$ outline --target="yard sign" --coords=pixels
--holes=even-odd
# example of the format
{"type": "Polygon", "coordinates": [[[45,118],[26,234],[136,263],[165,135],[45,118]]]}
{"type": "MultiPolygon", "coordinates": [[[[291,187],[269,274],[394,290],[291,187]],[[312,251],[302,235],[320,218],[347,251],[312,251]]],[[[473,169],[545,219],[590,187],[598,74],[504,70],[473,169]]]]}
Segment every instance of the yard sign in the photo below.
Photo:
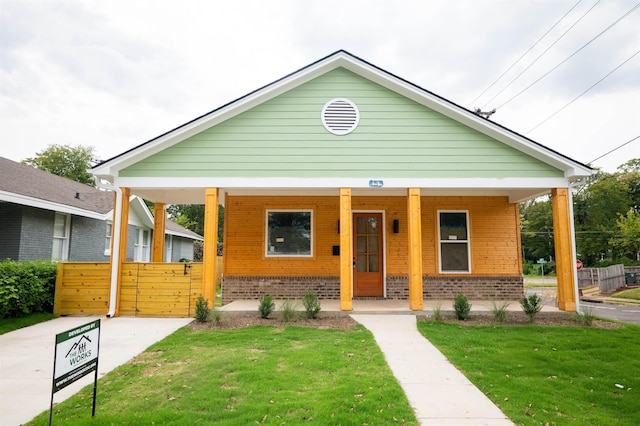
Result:
{"type": "Polygon", "coordinates": [[[49,424],[51,426],[53,402],[53,398],[55,393],[83,377],[93,371],[95,371],[92,416],[95,416],[98,364],[98,360],[100,329],[100,319],[62,333],[56,335],[56,342],[54,360],[54,369],[49,424]]]}

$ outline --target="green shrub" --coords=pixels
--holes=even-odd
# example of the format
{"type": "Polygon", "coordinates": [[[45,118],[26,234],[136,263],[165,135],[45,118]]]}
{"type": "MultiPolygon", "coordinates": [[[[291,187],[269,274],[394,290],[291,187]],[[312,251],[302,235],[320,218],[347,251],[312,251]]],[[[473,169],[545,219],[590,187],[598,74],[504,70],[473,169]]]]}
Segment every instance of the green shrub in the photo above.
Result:
{"type": "Polygon", "coordinates": [[[201,294],[196,301],[196,306],[195,317],[196,321],[202,323],[207,321],[209,317],[211,310],[209,307],[208,299],[205,299],[201,294]]]}
{"type": "Polygon", "coordinates": [[[285,300],[282,305],[282,317],[285,322],[288,322],[292,320],[297,316],[296,307],[295,303],[290,300],[285,300]]]}
{"type": "Polygon", "coordinates": [[[223,311],[222,311],[218,309],[212,309],[210,315],[213,325],[217,327],[222,325],[225,321],[225,317],[223,311]]]}
{"type": "Polygon", "coordinates": [[[0,263],[0,318],[23,316],[34,313],[53,311],[54,292],[57,267],[55,263],[38,261],[30,262],[17,262],[8,260],[0,263]]]}
{"type": "Polygon", "coordinates": [[[261,298],[258,310],[261,317],[265,319],[269,318],[269,317],[275,308],[275,304],[271,295],[266,295],[261,298]]]}
{"type": "Polygon", "coordinates": [[[320,303],[316,294],[309,292],[305,294],[303,299],[303,303],[305,310],[305,315],[307,318],[314,319],[317,317],[321,309],[320,303]]]}
{"type": "Polygon", "coordinates": [[[583,308],[582,310],[582,314],[576,312],[576,321],[581,324],[588,327],[592,326],[595,319],[597,318],[593,312],[593,309],[589,307],[590,308],[583,308]]]}
{"type": "Polygon", "coordinates": [[[433,311],[433,317],[435,321],[442,321],[443,318],[442,307],[440,303],[438,303],[434,306],[433,311]]]}
{"type": "Polygon", "coordinates": [[[454,300],[454,309],[457,320],[464,320],[468,318],[470,310],[471,310],[471,306],[468,302],[467,298],[463,294],[459,293],[454,300]]]}
{"type": "Polygon", "coordinates": [[[494,301],[492,304],[492,313],[494,317],[495,320],[499,323],[503,323],[507,320],[508,314],[508,309],[509,303],[505,302],[503,302],[498,305],[494,301]]]}
{"type": "Polygon", "coordinates": [[[529,318],[530,323],[535,323],[535,317],[542,308],[543,304],[542,305],[543,299],[536,294],[534,294],[528,297],[523,297],[520,301],[520,303],[524,312],[529,318]]]}

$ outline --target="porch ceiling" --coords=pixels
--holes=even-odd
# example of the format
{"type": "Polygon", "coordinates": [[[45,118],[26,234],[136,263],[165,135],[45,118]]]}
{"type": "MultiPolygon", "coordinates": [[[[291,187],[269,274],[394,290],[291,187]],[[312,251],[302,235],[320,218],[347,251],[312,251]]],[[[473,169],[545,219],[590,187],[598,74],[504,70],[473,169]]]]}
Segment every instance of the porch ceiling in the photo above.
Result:
{"type": "MultiPolygon", "coordinates": [[[[519,188],[515,189],[495,188],[421,188],[421,196],[507,196],[510,202],[519,202],[538,197],[550,193],[551,188],[519,188]]],[[[131,188],[131,192],[148,201],[169,204],[205,204],[205,188],[131,188]]],[[[220,188],[220,203],[224,204],[226,195],[241,196],[339,196],[339,188],[220,188]]],[[[352,196],[406,196],[408,188],[352,188],[352,196]]]]}

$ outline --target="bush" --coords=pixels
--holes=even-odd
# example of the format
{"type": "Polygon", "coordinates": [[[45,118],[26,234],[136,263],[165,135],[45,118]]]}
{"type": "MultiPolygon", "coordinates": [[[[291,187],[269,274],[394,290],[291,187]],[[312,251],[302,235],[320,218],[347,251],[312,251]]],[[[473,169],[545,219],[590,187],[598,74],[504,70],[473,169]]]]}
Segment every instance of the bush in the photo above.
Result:
{"type": "Polygon", "coordinates": [[[261,317],[265,319],[269,318],[269,317],[275,308],[275,304],[271,295],[266,295],[261,298],[258,310],[261,317]]]}
{"type": "Polygon", "coordinates": [[[454,303],[454,309],[457,320],[464,320],[468,318],[470,310],[471,310],[471,306],[468,302],[467,298],[463,294],[459,293],[455,298],[454,303]]]}
{"type": "Polygon", "coordinates": [[[217,309],[213,309],[211,312],[210,317],[212,321],[213,325],[217,327],[222,325],[225,321],[225,317],[223,311],[217,309]]]}
{"type": "Polygon", "coordinates": [[[496,302],[493,302],[492,307],[492,313],[494,317],[495,320],[499,323],[504,323],[506,320],[508,316],[508,309],[509,303],[505,302],[500,303],[502,304],[497,305],[496,302]]]}
{"type": "Polygon", "coordinates": [[[8,260],[0,263],[0,318],[23,316],[35,313],[53,311],[54,292],[57,267],[55,263],[38,261],[30,262],[17,262],[8,260]]]}
{"type": "Polygon", "coordinates": [[[207,321],[209,317],[211,310],[209,307],[209,303],[207,299],[206,300],[201,294],[196,301],[196,306],[195,317],[196,321],[202,323],[207,321]]]}
{"type": "Polygon", "coordinates": [[[321,309],[320,303],[317,296],[317,295],[309,292],[305,294],[303,299],[303,303],[305,310],[305,314],[307,318],[314,319],[317,317],[321,309]]]}
{"type": "Polygon", "coordinates": [[[296,315],[297,315],[295,303],[289,300],[285,300],[282,306],[282,317],[285,322],[288,322],[294,319],[295,319],[296,315]]]}
{"type": "Polygon", "coordinates": [[[440,303],[438,303],[434,306],[433,311],[433,317],[435,321],[442,321],[443,319],[442,307],[440,303]]]}
{"type": "Polygon", "coordinates": [[[593,313],[593,309],[589,308],[583,308],[583,310],[582,314],[576,312],[576,321],[582,325],[589,327],[593,325],[593,323],[596,318],[595,314],[593,313]]]}
{"type": "Polygon", "coordinates": [[[542,308],[543,304],[542,303],[543,299],[539,296],[536,293],[528,297],[523,297],[520,301],[520,303],[524,312],[529,318],[530,323],[535,323],[535,317],[542,308]]]}

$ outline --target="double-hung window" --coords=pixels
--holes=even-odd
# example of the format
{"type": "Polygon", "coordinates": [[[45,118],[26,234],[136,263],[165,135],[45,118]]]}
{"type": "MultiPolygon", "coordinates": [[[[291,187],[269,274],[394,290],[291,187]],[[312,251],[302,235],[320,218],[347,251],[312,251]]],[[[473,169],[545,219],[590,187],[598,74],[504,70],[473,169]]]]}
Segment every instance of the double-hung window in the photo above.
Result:
{"type": "Polygon", "coordinates": [[[135,236],[134,255],[134,261],[139,262],[148,262],[150,259],[150,229],[138,228],[137,227],[135,236]]]}
{"type": "Polygon", "coordinates": [[[110,255],[111,251],[111,244],[113,227],[111,222],[106,222],[106,227],[105,244],[104,253],[106,256],[110,255]]]}
{"type": "Polygon", "coordinates": [[[70,227],[70,215],[56,212],[55,214],[53,236],[52,256],[52,260],[57,261],[64,261],[68,260],[70,227]]]}
{"type": "Polygon", "coordinates": [[[312,231],[313,215],[311,210],[267,210],[266,215],[266,244],[265,251],[267,257],[309,257],[313,256],[313,238],[312,231]]]}
{"type": "Polygon", "coordinates": [[[438,211],[438,217],[439,239],[439,249],[440,273],[471,273],[470,262],[469,229],[468,222],[468,211],[438,211]]]}

